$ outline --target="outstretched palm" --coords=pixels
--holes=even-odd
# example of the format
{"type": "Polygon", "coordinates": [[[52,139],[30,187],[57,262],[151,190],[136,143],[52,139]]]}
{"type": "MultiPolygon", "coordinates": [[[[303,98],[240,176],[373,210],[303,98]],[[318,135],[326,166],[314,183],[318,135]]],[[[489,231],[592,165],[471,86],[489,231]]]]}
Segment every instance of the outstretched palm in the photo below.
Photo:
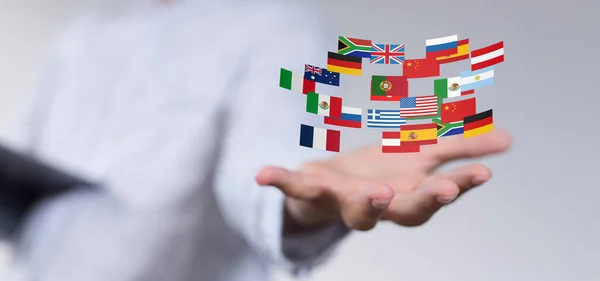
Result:
{"type": "Polygon", "coordinates": [[[424,223],[443,206],[470,189],[491,179],[491,171],[485,166],[478,164],[467,165],[444,173],[434,172],[440,165],[454,160],[479,157],[502,152],[509,148],[511,143],[509,134],[503,130],[497,130],[467,140],[460,135],[441,139],[437,145],[423,146],[420,153],[410,153],[392,154],[382,153],[379,146],[369,147],[324,161],[306,163],[294,172],[277,167],[264,167],[255,178],[260,185],[276,186],[287,195],[287,209],[297,221],[306,225],[316,225],[341,219],[351,228],[359,230],[369,230],[381,219],[390,220],[398,224],[408,226],[416,226],[424,223]]]}

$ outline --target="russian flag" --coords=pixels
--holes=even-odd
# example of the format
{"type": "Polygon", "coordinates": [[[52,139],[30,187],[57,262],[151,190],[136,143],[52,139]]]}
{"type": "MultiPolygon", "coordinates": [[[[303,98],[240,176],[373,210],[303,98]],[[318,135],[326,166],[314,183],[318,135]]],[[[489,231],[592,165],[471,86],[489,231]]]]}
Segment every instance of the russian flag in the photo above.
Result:
{"type": "Polygon", "coordinates": [[[438,57],[449,56],[457,53],[458,41],[458,34],[449,36],[431,39],[426,40],[426,58],[432,57],[436,58],[438,57]]]}
{"type": "Polygon", "coordinates": [[[341,118],[329,117],[324,117],[324,123],[330,125],[354,128],[362,128],[362,108],[342,106],[341,118]]]}

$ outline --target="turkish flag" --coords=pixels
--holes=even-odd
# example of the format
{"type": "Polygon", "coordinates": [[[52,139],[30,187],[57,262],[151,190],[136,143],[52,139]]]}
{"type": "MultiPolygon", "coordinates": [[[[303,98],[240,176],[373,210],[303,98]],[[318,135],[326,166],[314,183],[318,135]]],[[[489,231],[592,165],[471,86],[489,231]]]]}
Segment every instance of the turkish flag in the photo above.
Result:
{"type": "Polygon", "coordinates": [[[435,77],[440,75],[440,66],[438,62],[434,56],[429,58],[419,59],[406,60],[403,65],[403,76],[410,78],[416,78],[435,77]]]}

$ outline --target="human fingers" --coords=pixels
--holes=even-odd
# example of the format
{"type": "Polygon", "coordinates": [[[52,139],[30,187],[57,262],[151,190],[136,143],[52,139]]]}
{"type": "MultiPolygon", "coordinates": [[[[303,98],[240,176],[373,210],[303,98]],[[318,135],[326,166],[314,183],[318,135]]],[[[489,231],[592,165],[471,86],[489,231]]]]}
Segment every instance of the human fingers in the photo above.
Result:
{"type": "Polygon", "coordinates": [[[364,231],[372,229],[378,223],[394,196],[394,192],[388,185],[377,183],[366,183],[370,187],[355,189],[354,194],[350,193],[344,194],[343,192],[336,195],[340,204],[341,217],[348,227],[352,229],[364,231]]]}
{"type": "Polygon", "coordinates": [[[439,209],[453,201],[459,194],[460,190],[458,185],[452,180],[442,177],[432,177],[427,180],[418,188],[413,191],[402,196],[398,196],[390,205],[385,215],[385,219],[393,221],[401,225],[408,226],[417,226],[422,224],[429,220],[439,209]]]}
{"type": "Polygon", "coordinates": [[[295,198],[308,200],[317,198],[327,191],[328,187],[332,184],[321,174],[308,174],[289,170],[284,168],[273,166],[265,166],[257,174],[255,178],[256,182],[261,186],[272,186],[277,188],[283,192],[286,196],[290,196],[295,198]]]}
{"type": "Polygon", "coordinates": [[[499,153],[505,151],[510,147],[512,142],[510,134],[506,130],[500,129],[497,129],[485,134],[469,138],[464,138],[462,135],[449,137],[441,139],[436,145],[431,145],[422,147],[422,153],[434,159],[436,166],[452,160],[479,157],[499,153]]]}
{"type": "Polygon", "coordinates": [[[444,177],[454,182],[459,188],[461,194],[462,194],[488,181],[492,176],[491,170],[487,167],[481,164],[472,164],[470,165],[462,166],[449,171],[442,174],[444,177]]]}

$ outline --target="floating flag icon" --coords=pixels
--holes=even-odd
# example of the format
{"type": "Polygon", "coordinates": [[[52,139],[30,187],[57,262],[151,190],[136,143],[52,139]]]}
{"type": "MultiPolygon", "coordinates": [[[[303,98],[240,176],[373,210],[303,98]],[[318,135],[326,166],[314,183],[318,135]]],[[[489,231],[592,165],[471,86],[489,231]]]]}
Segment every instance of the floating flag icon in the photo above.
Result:
{"type": "Polygon", "coordinates": [[[483,48],[472,51],[471,56],[471,70],[473,71],[489,67],[504,61],[504,56],[503,41],[499,42],[483,48]]]}
{"type": "Polygon", "coordinates": [[[324,123],[326,124],[345,127],[356,128],[362,128],[362,108],[350,107],[346,106],[342,106],[341,113],[341,118],[329,117],[324,117],[324,123]]]}
{"type": "Polygon", "coordinates": [[[404,44],[372,44],[370,60],[370,64],[403,64],[405,56],[405,48],[404,44]]]}
{"type": "Polygon", "coordinates": [[[415,59],[407,60],[403,65],[403,76],[410,78],[417,78],[434,77],[440,75],[440,66],[436,59],[437,58],[427,58],[423,59],[415,59]]]}
{"type": "Polygon", "coordinates": [[[402,145],[424,145],[437,144],[437,124],[433,123],[428,124],[410,125],[402,125],[400,129],[400,137],[402,145]]]}
{"type": "Polygon", "coordinates": [[[438,97],[434,95],[429,96],[408,97],[400,99],[400,117],[404,118],[413,119],[425,119],[434,117],[438,116],[438,97]]]}
{"type": "Polygon", "coordinates": [[[426,40],[426,57],[431,57],[435,58],[452,55],[457,53],[458,41],[458,34],[449,36],[431,39],[426,40]]]}
{"type": "Polygon", "coordinates": [[[340,152],[340,131],[333,130],[315,127],[303,124],[301,124],[300,139],[300,146],[323,150],[335,152],[340,152]]]}
{"type": "Polygon", "coordinates": [[[456,76],[458,77],[453,77],[434,80],[434,94],[442,99],[445,98],[457,97],[459,96],[466,95],[474,93],[474,90],[470,90],[464,91],[461,85],[461,76],[456,76]]]}
{"type": "Polygon", "coordinates": [[[348,37],[338,36],[338,54],[358,57],[363,58],[371,58],[371,44],[372,44],[371,40],[360,39],[348,37]]]}
{"type": "Polygon", "coordinates": [[[474,89],[480,88],[494,84],[494,67],[489,67],[473,71],[465,71],[461,72],[460,81],[461,86],[463,91],[474,91],[474,89]]]}
{"type": "Polygon", "coordinates": [[[362,61],[360,57],[351,56],[347,55],[343,55],[331,52],[328,52],[327,70],[344,74],[359,76],[362,75],[362,61]]]}
{"type": "Polygon", "coordinates": [[[440,119],[436,119],[432,120],[437,124],[437,132],[438,138],[450,136],[463,134],[463,122],[458,122],[443,124],[440,119]]]}
{"type": "Polygon", "coordinates": [[[444,64],[459,61],[465,60],[469,58],[470,54],[469,39],[463,39],[458,41],[458,44],[456,54],[454,54],[447,56],[441,56],[436,58],[439,64],[444,64]]]}
{"type": "Polygon", "coordinates": [[[367,120],[367,128],[397,128],[399,129],[401,125],[406,124],[406,119],[400,117],[400,110],[396,109],[389,110],[379,109],[368,109],[367,120]]]}
{"type": "Polygon", "coordinates": [[[480,135],[489,132],[493,130],[493,114],[492,109],[473,115],[464,118],[464,137],[468,138],[480,135]]]}
{"type": "Polygon", "coordinates": [[[294,92],[304,93],[305,94],[309,92],[315,92],[315,82],[308,80],[304,79],[303,75],[296,74],[289,70],[281,68],[280,75],[280,87],[286,89],[290,90],[294,92]]]}
{"type": "Polygon", "coordinates": [[[475,114],[476,112],[476,98],[474,97],[462,100],[451,102],[446,102],[442,103],[441,114],[441,122],[446,123],[450,123],[462,121],[464,117],[475,114]]]}
{"type": "Polygon", "coordinates": [[[376,101],[399,101],[403,97],[408,97],[408,79],[403,76],[372,76],[371,83],[371,100],[376,101]]]}
{"type": "Polygon", "coordinates": [[[338,97],[334,97],[326,95],[319,94],[312,92],[307,93],[306,112],[330,117],[334,117],[341,118],[342,103],[342,99],[338,97]]]}
{"type": "Polygon", "coordinates": [[[398,130],[393,132],[382,132],[382,153],[409,153],[420,152],[420,145],[401,145],[401,134],[398,130]]]}

